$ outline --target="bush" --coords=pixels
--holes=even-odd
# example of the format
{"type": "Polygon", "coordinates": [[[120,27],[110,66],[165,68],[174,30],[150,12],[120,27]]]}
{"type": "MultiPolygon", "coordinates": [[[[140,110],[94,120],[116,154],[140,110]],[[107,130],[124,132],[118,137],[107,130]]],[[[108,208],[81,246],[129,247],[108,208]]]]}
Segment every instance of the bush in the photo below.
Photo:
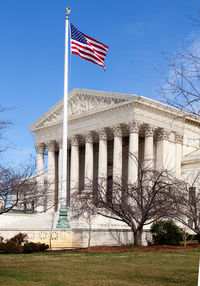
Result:
{"type": "Polygon", "coordinates": [[[12,241],[18,245],[22,245],[23,244],[28,240],[24,239],[27,238],[27,234],[20,233],[14,236],[14,237],[9,240],[12,241]]]}
{"type": "Polygon", "coordinates": [[[28,242],[26,243],[25,243],[23,248],[23,252],[26,253],[38,252],[39,248],[38,244],[33,242],[28,242]]]}
{"type": "Polygon", "coordinates": [[[39,251],[44,252],[49,248],[49,245],[48,245],[44,243],[39,243],[39,251]]]}
{"type": "Polygon", "coordinates": [[[42,252],[46,251],[49,247],[49,246],[43,243],[40,243],[28,242],[26,238],[27,238],[27,234],[19,233],[12,238],[6,242],[4,242],[2,237],[0,237],[0,252],[7,253],[17,254],[20,253],[28,253],[37,252],[41,251],[42,252]]]}
{"type": "Polygon", "coordinates": [[[154,223],[153,223],[151,227],[151,232],[153,237],[154,243],[155,244],[162,245],[166,244],[167,245],[179,245],[179,244],[182,239],[181,231],[179,227],[172,221],[158,221],[154,223]]]}
{"type": "Polygon", "coordinates": [[[42,252],[46,251],[49,247],[49,246],[43,243],[42,244],[40,243],[28,242],[24,244],[23,248],[23,252],[26,253],[41,252],[42,252]]]}
{"type": "Polygon", "coordinates": [[[23,252],[23,247],[15,242],[11,240],[10,240],[5,243],[4,244],[2,247],[2,251],[7,253],[14,254],[18,254],[23,252]]]}

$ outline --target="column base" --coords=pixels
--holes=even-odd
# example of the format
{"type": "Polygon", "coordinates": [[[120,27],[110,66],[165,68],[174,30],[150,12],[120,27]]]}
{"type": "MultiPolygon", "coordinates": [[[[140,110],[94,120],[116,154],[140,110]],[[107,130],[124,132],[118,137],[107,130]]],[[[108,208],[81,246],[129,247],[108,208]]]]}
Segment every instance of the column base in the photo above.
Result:
{"type": "Polygon", "coordinates": [[[70,228],[70,224],[68,218],[68,210],[66,206],[62,205],[61,206],[59,210],[59,218],[57,223],[56,228],[70,228]]]}

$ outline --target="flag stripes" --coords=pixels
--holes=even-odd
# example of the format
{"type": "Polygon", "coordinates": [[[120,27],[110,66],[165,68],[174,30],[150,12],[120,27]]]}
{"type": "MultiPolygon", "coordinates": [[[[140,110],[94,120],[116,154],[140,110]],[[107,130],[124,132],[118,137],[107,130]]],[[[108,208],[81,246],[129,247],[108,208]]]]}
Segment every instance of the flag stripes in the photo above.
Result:
{"type": "Polygon", "coordinates": [[[105,69],[104,61],[105,59],[108,48],[107,46],[100,42],[82,33],[70,23],[71,31],[71,53],[76,54],[83,58],[84,59],[92,62],[101,66],[105,69]]]}

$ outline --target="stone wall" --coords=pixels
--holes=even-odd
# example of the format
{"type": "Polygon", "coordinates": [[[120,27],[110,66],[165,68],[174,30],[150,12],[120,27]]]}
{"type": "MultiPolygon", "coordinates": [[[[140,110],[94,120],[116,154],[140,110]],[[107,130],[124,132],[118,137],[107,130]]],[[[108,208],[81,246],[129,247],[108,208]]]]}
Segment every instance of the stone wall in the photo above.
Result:
{"type": "MultiPolygon", "coordinates": [[[[91,230],[84,228],[86,229],[70,229],[62,230],[54,229],[50,230],[16,229],[10,230],[4,229],[0,229],[0,236],[4,237],[4,239],[8,239],[12,237],[20,232],[28,234],[28,239],[29,241],[45,243],[51,246],[52,249],[77,248],[81,248],[88,247],[88,241],[90,236],[91,241],[90,242],[90,246],[111,246],[128,245],[133,244],[134,240],[132,231],[125,229],[95,229],[91,230]]],[[[144,231],[142,237],[142,244],[146,246],[149,239],[150,241],[150,235],[148,231],[144,231]]]]}

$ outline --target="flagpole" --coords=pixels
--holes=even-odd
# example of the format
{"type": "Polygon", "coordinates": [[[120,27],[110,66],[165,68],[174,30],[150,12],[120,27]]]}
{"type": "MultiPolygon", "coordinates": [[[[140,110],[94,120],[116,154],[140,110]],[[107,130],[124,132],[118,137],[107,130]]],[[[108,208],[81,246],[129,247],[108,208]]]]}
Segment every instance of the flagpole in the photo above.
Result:
{"type": "Polygon", "coordinates": [[[69,228],[70,226],[68,221],[67,208],[67,149],[68,125],[67,121],[68,119],[68,58],[69,50],[68,46],[69,24],[69,15],[71,10],[70,8],[66,8],[65,29],[65,53],[64,74],[64,88],[63,109],[63,148],[62,167],[62,171],[61,192],[61,196],[60,198],[61,204],[59,212],[59,217],[57,225],[57,228],[69,228]]]}

